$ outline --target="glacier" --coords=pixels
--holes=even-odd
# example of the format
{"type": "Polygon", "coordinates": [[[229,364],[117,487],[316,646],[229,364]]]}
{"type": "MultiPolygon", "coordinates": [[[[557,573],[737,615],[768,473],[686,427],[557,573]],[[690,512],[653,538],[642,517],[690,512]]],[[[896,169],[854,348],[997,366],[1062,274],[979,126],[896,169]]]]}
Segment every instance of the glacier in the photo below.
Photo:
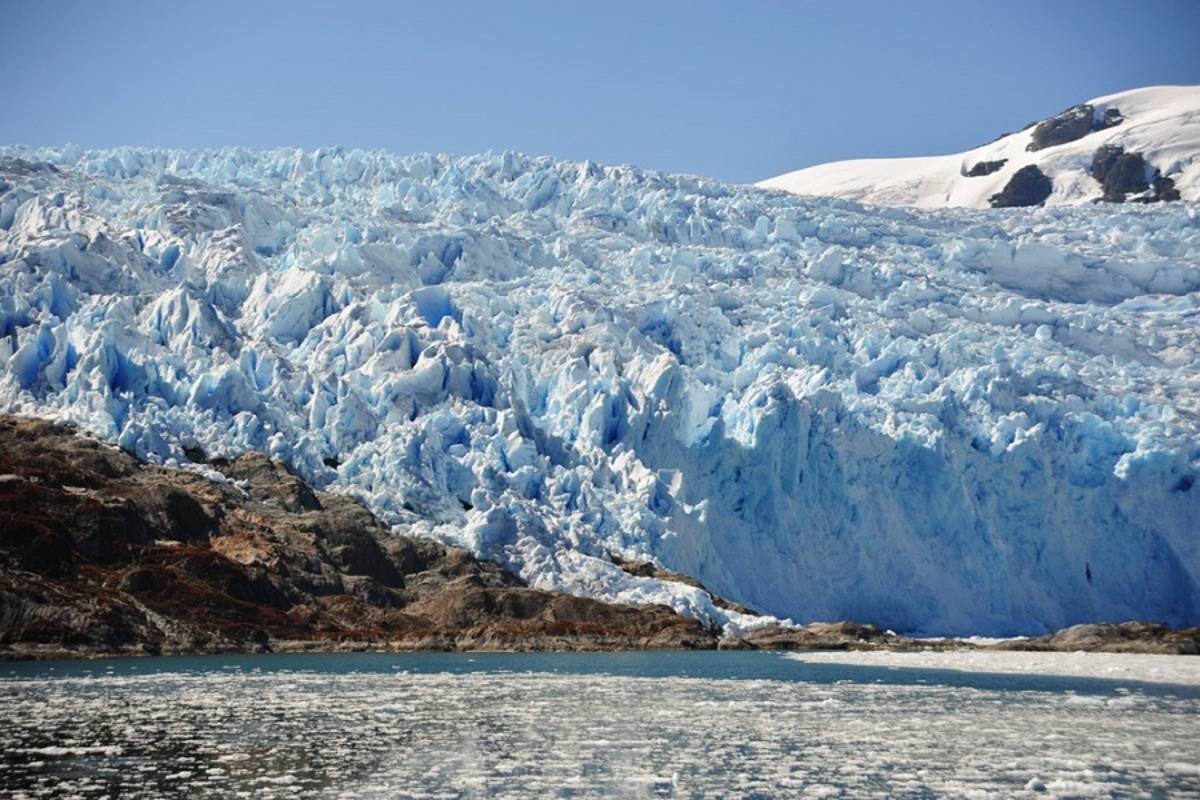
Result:
{"type": "Polygon", "coordinates": [[[73,421],[147,459],[223,477],[203,461],[253,448],[284,460],[317,488],[356,495],[397,530],[462,545],[511,568],[533,585],[625,603],[661,602],[735,632],[771,620],[719,608],[696,587],[625,574],[612,557],[650,559],[777,618],[803,621],[853,618],[912,633],[1031,634],[1079,622],[1140,617],[1179,625],[1200,624],[1200,207],[1192,203],[995,210],[874,208],[843,199],[803,197],[696,177],[506,153],[457,157],[333,149],[296,151],[38,148],[0,147],[0,411],[73,421]]]}

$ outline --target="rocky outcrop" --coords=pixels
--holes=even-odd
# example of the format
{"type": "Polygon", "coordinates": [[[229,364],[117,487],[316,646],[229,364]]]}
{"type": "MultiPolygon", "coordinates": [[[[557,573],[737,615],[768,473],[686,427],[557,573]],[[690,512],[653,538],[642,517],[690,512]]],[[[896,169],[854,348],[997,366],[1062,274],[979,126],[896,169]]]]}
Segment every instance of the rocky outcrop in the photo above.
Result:
{"type": "Polygon", "coordinates": [[[1072,107],[1051,118],[1041,121],[1034,127],[1030,142],[1025,149],[1029,151],[1036,151],[1050,147],[1075,141],[1092,132],[1114,127],[1122,122],[1123,118],[1119,110],[1115,108],[1108,109],[1101,117],[1097,118],[1094,107],[1088,104],[1080,104],[1072,107]]]}
{"type": "Polygon", "coordinates": [[[1123,148],[1118,146],[1103,146],[1096,151],[1090,170],[1091,175],[1101,184],[1103,191],[1103,200],[1110,202],[1124,202],[1127,194],[1145,192],[1149,187],[1147,163],[1139,153],[1125,152],[1123,148]]]}
{"type": "Polygon", "coordinates": [[[1173,630],[1162,625],[1136,621],[1117,624],[1104,623],[1078,625],[1041,637],[1013,640],[994,645],[991,649],[1032,651],[1093,652],[1125,652],[1192,655],[1200,655],[1200,628],[1173,630]]]}
{"type": "Polygon", "coordinates": [[[982,161],[978,162],[962,173],[964,177],[981,177],[992,174],[1000,170],[1007,163],[1007,159],[998,159],[1000,160],[982,161]]]}
{"type": "Polygon", "coordinates": [[[753,630],[741,636],[725,639],[720,644],[720,649],[805,650],[851,650],[908,649],[915,644],[913,640],[882,630],[874,626],[848,621],[831,623],[814,623],[801,627],[792,628],[774,625],[753,630]]]}
{"type": "Polygon", "coordinates": [[[1169,202],[1181,200],[1181,193],[1176,187],[1175,182],[1172,178],[1161,176],[1156,169],[1155,176],[1151,182],[1152,194],[1149,198],[1135,198],[1135,202],[1169,202]]]}
{"type": "Polygon", "coordinates": [[[1035,165],[1028,165],[1016,171],[1002,191],[990,197],[989,201],[992,208],[1036,206],[1042,205],[1052,192],[1053,188],[1051,180],[1035,165]]]}
{"type": "Polygon", "coordinates": [[[971,649],[971,645],[955,639],[915,639],[883,630],[875,626],[851,621],[840,621],[831,623],[818,622],[799,627],[789,627],[773,625],[750,631],[741,636],[725,638],[719,644],[719,649],[792,651],[799,650],[889,650],[893,651],[971,649]]]}
{"type": "Polygon", "coordinates": [[[230,651],[272,649],[529,649],[712,648],[716,634],[662,606],[629,607],[529,588],[497,564],[477,559],[465,550],[390,533],[360,502],[345,496],[314,492],[283,465],[251,452],[229,461],[211,461],[212,474],[146,465],[127,453],[61,426],[38,420],[0,417],[0,651],[11,656],[36,656],[230,651]]]}
{"type": "Polygon", "coordinates": [[[1087,104],[1074,106],[1055,116],[1038,123],[1034,128],[1027,150],[1036,151],[1049,147],[1074,141],[1091,132],[1094,109],[1087,104]]]}
{"type": "Polygon", "coordinates": [[[1098,131],[1103,130],[1117,126],[1121,124],[1125,121],[1124,117],[1118,108],[1109,108],[1098,118],[1093,118],[1092,131],[1098,131]]]}
{"type": "Polygon", "coordinates": [[[1102,201],[1120,203],[1128,200],[1144,203],[1177,201],[1181,197],[1172,179],[1161,175],[1159,170],[1150,166],[1141,153],[1127,152],[1121,146],[1102,146],[1095,153],[1090,170],[1092,177],[1100,183],[1103,191],[1102,201]]]}
{"type": "MultiPolygon", "coordinates": [[[[871,625],[848,621],[831,623],[813,623],[801,627],[767,626],[733,637],[721,639],[719,649],[798,650],[887,650],[892,651],[980,649],[980,645],[955,639],[916,639],[896,634],[871,625]]],[[[1137,621],[1116,624],[1106,623],[1077,625],[1042,637],[1010,639],[985,646],[981,649],[1021,651],[1100,652],[1200,655],[1200,628],[1173,630],[1163,625],[1137,621]]]]}

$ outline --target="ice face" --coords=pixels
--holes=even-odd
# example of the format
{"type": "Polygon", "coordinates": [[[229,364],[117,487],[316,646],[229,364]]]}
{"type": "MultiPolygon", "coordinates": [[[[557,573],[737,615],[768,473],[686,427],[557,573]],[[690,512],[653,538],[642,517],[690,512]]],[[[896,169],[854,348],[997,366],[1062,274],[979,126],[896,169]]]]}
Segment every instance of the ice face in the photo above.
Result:
{"type": "Polygon", "coordinates": [[[153,461],[186,464],[185,445],[226,456],[251,447],[286,460],[317,487],[353,494],[404,531],[460,544],[508,565],[533,584],[628,603],[660,602],[732,629],[754,624],[689,586],[626,575],[608,557],[643,557],[696,576],[717,592],[795,620],[855,618],[903,630],[944,633],[1030,633],[1082,621],[1139,617],[1180,624],[1200,622],[1200,359],[1200,226],[1195,205],[941,212],[871,209],[841,200],[802,198],[695,178],[505,154],[456,158],[345,151],[2,150],[0,164],[0,410],[74,420],[153,461]]]}

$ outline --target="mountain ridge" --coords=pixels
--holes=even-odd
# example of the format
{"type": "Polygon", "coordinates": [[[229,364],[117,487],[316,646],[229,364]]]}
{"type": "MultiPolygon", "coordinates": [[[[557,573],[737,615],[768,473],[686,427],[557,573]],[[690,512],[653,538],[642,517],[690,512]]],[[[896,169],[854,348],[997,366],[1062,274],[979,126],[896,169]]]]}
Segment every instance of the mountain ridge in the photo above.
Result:
{"type": "Polygon", "coordinates": [[[943,156],[848,160],[813,166],[764,180],[758,186],[808,195],[838,196],[878,205],[894,205],[930,208],[1066,205],[1088,202],[1200,200],[1200,86],[1154,86],[1097,97],[969,151],[943,156]],[[1111,161],[1122,157],[1120,168],[1113,171],[1111,161]]]}

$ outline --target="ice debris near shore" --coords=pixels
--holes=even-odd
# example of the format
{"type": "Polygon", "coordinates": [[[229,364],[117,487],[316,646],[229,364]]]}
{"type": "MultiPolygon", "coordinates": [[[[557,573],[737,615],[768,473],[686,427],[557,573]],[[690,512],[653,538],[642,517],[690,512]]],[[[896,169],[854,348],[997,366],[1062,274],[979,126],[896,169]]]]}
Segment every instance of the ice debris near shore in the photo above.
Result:
{"type": "Polygon", "coordinates": [[[981,211],[870,209],[842,200],[802,198],[697,178],[507,154],[452,158],[332,149],[306,152],[33,149],[0,147],[0,411],[74,420],[146,458],[167,463],[257,449],[288,461],[314,486],[353,494],[403,531],[464,545],[509,566],[535,585],[622,602],[660,602],[735,630],[755,620],[714,606],[701,589],[625,574],[609,556],[653,559],[743,603],[795,620],[854,618],[902,630],[938,633],[1033,633],[1085,620],[1149,618],[1177,625],[1200,622],[1200,213],[1194,204],[981,211]]]}

